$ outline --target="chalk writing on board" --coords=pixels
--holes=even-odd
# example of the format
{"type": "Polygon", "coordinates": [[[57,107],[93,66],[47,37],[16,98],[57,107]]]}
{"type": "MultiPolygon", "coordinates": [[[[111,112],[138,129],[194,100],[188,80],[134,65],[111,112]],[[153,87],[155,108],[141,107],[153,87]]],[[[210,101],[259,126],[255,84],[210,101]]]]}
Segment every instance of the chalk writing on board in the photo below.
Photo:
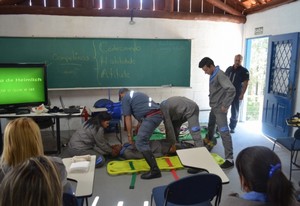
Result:
{"type": "Polygon", "coordinates": [[[156,86],[167,85],[189,87],[190,83],[191,51],[191,41],[180,39],[134,39],[112,38],[79,38],[17,37],[0,37],[0,62],[3,63],[11,62],[22,63],[30,62],[47,63],[47,83],[49,88],[83,88],[141,86],[156,86]]]}
{"type": "Polygon", "coordinates": [[[96,66],[97,80],[99,85],[101,85],[102,79],[130,79],[131,76],[130,73],[127,69],[122,67],[122,65],[131,65],[135,64],[136,60],[132,57],[128,57],[120,56],[116,55],[122,52],[137,52],[141,51],[141,48],[135,44],[132,46],[126,47],[122,46],[118,46],[114,44],[110,45],[102,43],[96,44],[93,40],[93,44],[94,58],[96,62],[96,66]],[[106,53],[115,53],[115,55],[109,55],[106,53]]]}
{"type": "Polygon", "coordinates": [[[78,52],[74,51],[72,51],[70,55],[66,56],[68,55],[60,55],[56,53],[54,53],[52,54],[52,58],[54,61],[61,62],[70,63],[76,61],[90,61],[90,57],[88,56],[83,55],[79,55],[78,52]]]}
{"type": "Polygon", "coordinates": [[[128,47],[129,46],[121,46],[114,44],[111,45],[106,43],[99,43],[98,47],[99,51],[99,52],[103,53],[118,52],[140,52],[142,50],[140,46],[137,45],[135,41],[133,41],[133,45],[128,47]]]}

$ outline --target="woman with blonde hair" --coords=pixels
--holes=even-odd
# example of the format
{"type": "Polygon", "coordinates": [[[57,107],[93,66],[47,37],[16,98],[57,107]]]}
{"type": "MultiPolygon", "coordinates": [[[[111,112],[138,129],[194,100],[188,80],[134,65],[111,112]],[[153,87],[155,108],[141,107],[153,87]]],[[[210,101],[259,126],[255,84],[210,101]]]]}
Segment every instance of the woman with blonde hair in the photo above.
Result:
{"type": "MultiPolygon", "coordinates": [[[[3,152],[1,157],[0,166],[0,183],[3,179],[7,172],[8,173],[10,169],[27,160],[32,157],[44,155],[44,151],[42,141],[40,130],[38,126],[32,118],[21,117],[10,121],[5,128],[3,136],[3,152]]],[[[59,171],[62,184],[65,192],[72,192],[71,185],[67,181],[67,173],[64,165],[60,157],[49,157],[55,164],[59,171]]]]}
{"type": "Polygon", "coordinates": [[[42,206],[63,206],[62,199],[62,186],[60,181],[60,177],[57,169],[53,162],[45,156],[39,156],[30,158],[17,165],[7,173],[0,185],[0,206],[16,206],[14,205],[23,206],[42,206]]]}

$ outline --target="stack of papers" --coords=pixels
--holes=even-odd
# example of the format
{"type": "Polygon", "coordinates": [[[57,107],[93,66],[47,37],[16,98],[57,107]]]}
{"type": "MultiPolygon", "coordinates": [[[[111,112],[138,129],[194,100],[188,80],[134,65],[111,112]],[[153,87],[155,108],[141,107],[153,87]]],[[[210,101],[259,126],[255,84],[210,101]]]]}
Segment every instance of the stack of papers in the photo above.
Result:
{"type": "Polygon", "coordinates": [[[75,156],[72,158],[72,162],[70,166],[70,171],[71,173],[82,172],[87,172],[89,169],[91,157],[90,155],[86,155],[82,156],[75,156]]]}

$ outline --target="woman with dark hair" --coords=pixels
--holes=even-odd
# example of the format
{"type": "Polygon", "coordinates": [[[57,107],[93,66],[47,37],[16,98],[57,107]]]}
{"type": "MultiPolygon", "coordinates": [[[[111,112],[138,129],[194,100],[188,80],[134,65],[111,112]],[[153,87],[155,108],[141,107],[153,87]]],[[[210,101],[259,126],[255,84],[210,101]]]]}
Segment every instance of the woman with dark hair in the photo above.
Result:
{"type": "Polygon", "coordinates": [[[104,156],[114,156],[112,157],[118,156],[120,151],[122,147],[121,145],[110,145],[109,143],[108,136],[104,135],[104,131],[109,125],[109,121],[111,120],[111,116],[106,112],[100,112],[99,114],[89,119],[84,123],[82,128],[78,129],[72,136],[65,150],[62,154],[62,157],[71,157],[77,155],[96,155],[96,167],[100,167],[104,165],[105,161],[104,156]]]}
{"type": "Polygon", "coordinates": [[[293,206],[300,205],[295,198],[295,191],[293,185],[286,177],[282,171],[281,161],[277,155],[273,151],[266,147],[260,146],[247,147],[239,153],[236,160],[236,166],[240,178],[241,188],[245,193],[240,197],[236,194],[232,194],[222,203],[219,205],[226,206],[233,206],[231,205],[240,206],[258,206],[262,205],[281,206],[293,206]]]}

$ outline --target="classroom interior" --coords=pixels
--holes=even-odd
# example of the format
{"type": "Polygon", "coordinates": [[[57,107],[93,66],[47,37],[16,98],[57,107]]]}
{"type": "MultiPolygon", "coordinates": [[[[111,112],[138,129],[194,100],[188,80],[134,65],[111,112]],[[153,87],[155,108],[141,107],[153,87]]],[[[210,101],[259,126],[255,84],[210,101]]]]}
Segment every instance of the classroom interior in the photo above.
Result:
{"type": "MultiPolygon", "coordinates": [[[[134,90],[143,92],[152,97],[155,101],[160,102],[172,96],[184,96],[197,102],[201,110],[209,110],[208,97],[208,86],[209,78],[198,66],[199,61],[206,56],[210,57],[223,70],[233,63],[234,55],[239,53],[246,55],[246,40],[296,32],[300,32],[300,24],[295,22],[300,16],[300,0],[291,3],[254,14],[248,15],[246,23],[242,24],[227,22],[222,22],[203,20],[180,20],[145,18],[135,18],[135,24],[129,24],[130,18],[120,17],[93,17],[34,15],[0,15],[0,37],[37,37],[104,38],[183,39],[191,39],[191,47],[190,87],[128,87],[134,90]],[[263,33],[256,35],[255,28],[263,27],[263,33]]],[[[96,196],[100,196],[98,205],[117,206],[119,201],[123,201],[125,206],[136,206],[143,205],[145,201],[150,201],[152,188],[159,185],[166,184],[174,180],[170,172],[163,172],[162,178],[150,180],[143,180],[137,178],[135,189],[129,189],[130,175],[109,176],[104,168],[95,169],[94,188],[93,196],[89,198],[89,204],[96,196]]],[[[59,97],[63,97],[66,106],[76,105],[92,107],[98,99],[108,98],[114,102],[118,102],[118,86],[110,88],[93,88],[49,89],[48,94],[52,106],[60,106],[59,97]]],[[[261,134],[257,126],[251,127],[250,122],[243,122],[238,124],[238,128],[233,136],[234,151],[235,157],[242,148],[254,145],[264,145],[272,149],[273,143],[261,134]]],[[[223,185],[222,199],[232,192],[241,192],[237,170],[233,169],[225,171],[230,180],[229,184],[223,185]]],[[[64,140],[68,139],[74,130],[82,124],[82,119],[70,118],[61,120],[61,128],[64,140]]],[[[277,153],[283,162],[284,172],[288,175],[289,152],[276,146],[277,153]]],[[[294,113],[300,110],[300,96],[296,91],[294,113]]],[[[297,189],[300,178],[299,173],[294,171],[292,181],[297,189]]],[[[200,112],[199,122],[204,123],[208,121],[208,113],[200,112]]],[[[213,152],[223,155],[223,148],[219,141],[213,152]]],[[[188,176],[186,169],[176,171],[180,177],[188,176]]],[[[6,120],[1,119],[2,132],[6,124],[6,120]]],[[[300,86],[297,82],[297,92],[300,86]]],[[[296,80],[300,75],[298,71],[296,80]]]]}

